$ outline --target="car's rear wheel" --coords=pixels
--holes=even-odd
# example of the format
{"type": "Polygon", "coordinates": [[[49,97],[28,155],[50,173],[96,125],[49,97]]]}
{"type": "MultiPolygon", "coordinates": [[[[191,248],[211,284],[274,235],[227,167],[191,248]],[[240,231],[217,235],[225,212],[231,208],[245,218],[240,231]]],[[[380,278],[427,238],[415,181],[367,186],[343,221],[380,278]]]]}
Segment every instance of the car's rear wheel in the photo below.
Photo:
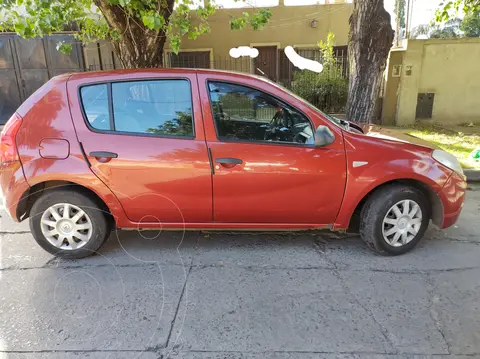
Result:
{"type": "Polygon", "coordinates": [[[87,195],[71,189],[62,189],[44,193],[33,205],[30,216],[30,228],[35,239],[40,246],[47,251],[59,257],[66,258],[82,258],[93,254],[102,246],[109,234],[109,226],[107,214],[91,199],[87,195]]]}
{"type": "Polygon", "coordinates": [[[360,228],[360,234],[362,238],[369,247],[377,253],[389,255],[399,255],[407,252],[414,248],[423,236],[428,226],[430,216],[430,212],[428,202],[422,192],[410,186],[396,184],[392,184],[379,189],[368,198],[361,211],[360,228]]]}

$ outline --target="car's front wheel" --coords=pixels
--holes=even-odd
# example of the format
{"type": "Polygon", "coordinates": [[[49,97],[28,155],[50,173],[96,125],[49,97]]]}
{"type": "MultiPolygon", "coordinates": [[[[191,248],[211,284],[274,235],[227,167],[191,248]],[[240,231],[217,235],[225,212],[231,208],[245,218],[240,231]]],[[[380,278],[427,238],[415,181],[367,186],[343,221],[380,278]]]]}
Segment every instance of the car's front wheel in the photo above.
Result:
{"type": "Polygon", "coordinates": [[[59,257],[66,258],[82,258],[93,254],[102,246],[109,234],[109,227],[106,213],[101,210],[97,203],[84,194],[74,189],[62,189],[46,192],[33,204],[30,216],[30,228],[35,239],[40,246],[47,251],[59,257]]]}
{"type": "Polygon", "coordinates": [[[422,192],[415,188],[409,186],[397,184],[392,184],[379,189],[368,198],[361,211],[360,228],[360,234],[362,238],[369,247],[377,253],[391,255],[399,255],[407,252],[414,248],[423,236],[428,226],[430,215],[430,208],[426,199],[422,192]]]}

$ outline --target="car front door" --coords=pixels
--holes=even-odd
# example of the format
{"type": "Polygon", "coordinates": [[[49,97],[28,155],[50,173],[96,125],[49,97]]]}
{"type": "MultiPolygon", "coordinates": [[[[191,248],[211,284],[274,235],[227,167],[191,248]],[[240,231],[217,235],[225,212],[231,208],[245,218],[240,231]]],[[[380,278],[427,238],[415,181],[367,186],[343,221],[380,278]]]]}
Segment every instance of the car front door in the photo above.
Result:
{"type": "Polygon", "coordinates": [[[303,103],[298,103],[300,110],[287,103],[295,103],[294,97],[264,81],[252,82],[240,76],[233,81],[228,76],[199,74],[199,83],[207,142],[214,166],[213,185],[214,209],[214,220],[221,223],[284,224],[306,224],[327,225],[334,222],[342,202],[346,180],[346,160],[341,130],[330,125],[336,136],[335,142],[324,148],[314,148],[314,129],[325,120],[318,119],[318,114],[303,103]]]}
{"type": "Polygon", "coordinates": [[[72,106],[72,114],[79,139],[93,171],[112,191],[118,198],[124,209],[127,217],[133,222],[152,223],[203,223],[212,221],[212,182],[211,169],[205,139],[195,73],[180,74],[168,73],[160,77],[142,79],[140,74],[134,79],[104,78],[101,83],[68,83],[70,97],[78,98],[79,106],[72,106]]]}

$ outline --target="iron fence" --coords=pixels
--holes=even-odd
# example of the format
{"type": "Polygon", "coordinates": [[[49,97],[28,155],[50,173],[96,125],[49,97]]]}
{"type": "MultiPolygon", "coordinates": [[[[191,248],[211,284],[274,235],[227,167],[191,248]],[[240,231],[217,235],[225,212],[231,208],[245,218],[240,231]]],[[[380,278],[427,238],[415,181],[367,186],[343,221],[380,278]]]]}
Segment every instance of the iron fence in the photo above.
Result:
{"type": "MultiPolygon", "coordinates": [[[[255,74],[266,77],[293,91],[319,108],[327,112],[334,113],[344,112],[347,99],[348,69],[348,62],[346,46],[334,50],[335,59],[331,64],[324,64],[324,71],[319,74],[306,70],[297,69],[286,56],[283,50],[278,50],[262,53],[256,58],[242,57],[237,59],[227,56],[211,56],[210,51],[185,51],[178,54],[168,53],[164,60],[164,67],[193,68],[206,68],[255,74]]],[[[319,49],[297,49],[298,53],[305,58],[322,62],[321,54],[319,49]]],[[[119,63],[102,63],[89,66],[89,71],[115,69],[120,67],[119,63]]]]}
{"type": "MultiPolygon", "coordinates": [[[[67,72],[109,70],[121,68],[121,64],[116,60],[112,52],[103,57],[100,50],[98,57],[99,63],[94,62],[85,68],[85,55],[79,42],[75,41],[71,33],[63,33],[30,40],[25,40],[14,34],[5,33],[0,35],[0,124],[4,123],[25,99],[53,76],[67,72]],[[70,55],[61,54],[55,48],[58,41],[65,41],[73,44],[73,50],[70,55]]],[[[272,46],[259,47],[259,56],[254,59],[245,56],[237,59],[227,56],[212,56],[211,51],[182,51],[178,54],[168,53],[164,59],[164,67],[199,68],[207,68],[255,74],[266,77],[293,91],[324,111],[338,113],[344,111],[347,98],[348,68],[347,46],[334,47],[334,62],[324,65],[324,71],[320,74],[296,68],[285,55],[284,50],[272,46]]],[[[299,55],[309,59],[324,62],[319,48],[296,48],[299,55]]]]}
{"type": "MultiPolygon", "coordinates": [[[[98,62],[85,66],[84,52],[80,43],[74,40],[72,34],[67,33],[26,40],[14,34],[0,34],[0,124],[5,122],[25,99],[53,76],[67,72],[109,70],[121,68],[121,64],[115,60],[114,54],[102,57],[99,50],[98,62]],[[73,44],[73,50],[69,56],[58,52],[55,47],[60,40],[73,44]]],[[[212,56],[211,51],[183,51],[178,54],[168,53],[164,59],[164,67],[199,68],[207,68],[255,74],[266,77],[293,91],[319,108],[328,112],[343,112],[347,98],[348,62],[346,46],[334,48],[334,62],[324,65],[324,71],[319,74],[306,70],[301,70],[295,67],[286,56],[283,49],[271,47],[259,47],[259,54],[258,58],[243,57],[236,59],[229,56],[212,56]]],[[[320,50],[316,48],[296,49],[300,55],[306,58],[323,62],[320,50]]]]}

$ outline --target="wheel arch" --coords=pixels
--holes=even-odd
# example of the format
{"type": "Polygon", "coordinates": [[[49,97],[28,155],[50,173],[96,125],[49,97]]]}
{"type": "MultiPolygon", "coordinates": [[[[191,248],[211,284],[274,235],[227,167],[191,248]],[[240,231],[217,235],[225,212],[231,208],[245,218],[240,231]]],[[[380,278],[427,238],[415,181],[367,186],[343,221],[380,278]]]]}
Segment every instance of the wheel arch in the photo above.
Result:
{"type": "Polygon", "coordinates": [[[440,226],[443,221],[443,215],[444,211],[442,202],[437,192],[427,184],[421,180],[406,178],[400,179],[393,179],[380,184],[368,191],[358,203],[350,217],[348,228],[354,228],[356,219],[359,215],[364,205],[370,196],[377,191],[392,184],[403,184],[414,188],[422,192],[428,201],[430,208],[430,217],[435,225],[440,226]]]}
{"type": "Polygon", "coordinates": [[[68,187],[80,192],[84,194],[97,203],[100,209],[113,221],[113,217],[111,209],[109,207],[99,194],[92,189],[81,184],[70,181],[60,180],[49,180],[47,181],[39,182],[27,189],[22,195],[17,208],[17,218],[21,219],[22,221],[29,217],[31,209],[36,200],[42,196],[45,191],[53,191],[56,189],[68,187]]]}

